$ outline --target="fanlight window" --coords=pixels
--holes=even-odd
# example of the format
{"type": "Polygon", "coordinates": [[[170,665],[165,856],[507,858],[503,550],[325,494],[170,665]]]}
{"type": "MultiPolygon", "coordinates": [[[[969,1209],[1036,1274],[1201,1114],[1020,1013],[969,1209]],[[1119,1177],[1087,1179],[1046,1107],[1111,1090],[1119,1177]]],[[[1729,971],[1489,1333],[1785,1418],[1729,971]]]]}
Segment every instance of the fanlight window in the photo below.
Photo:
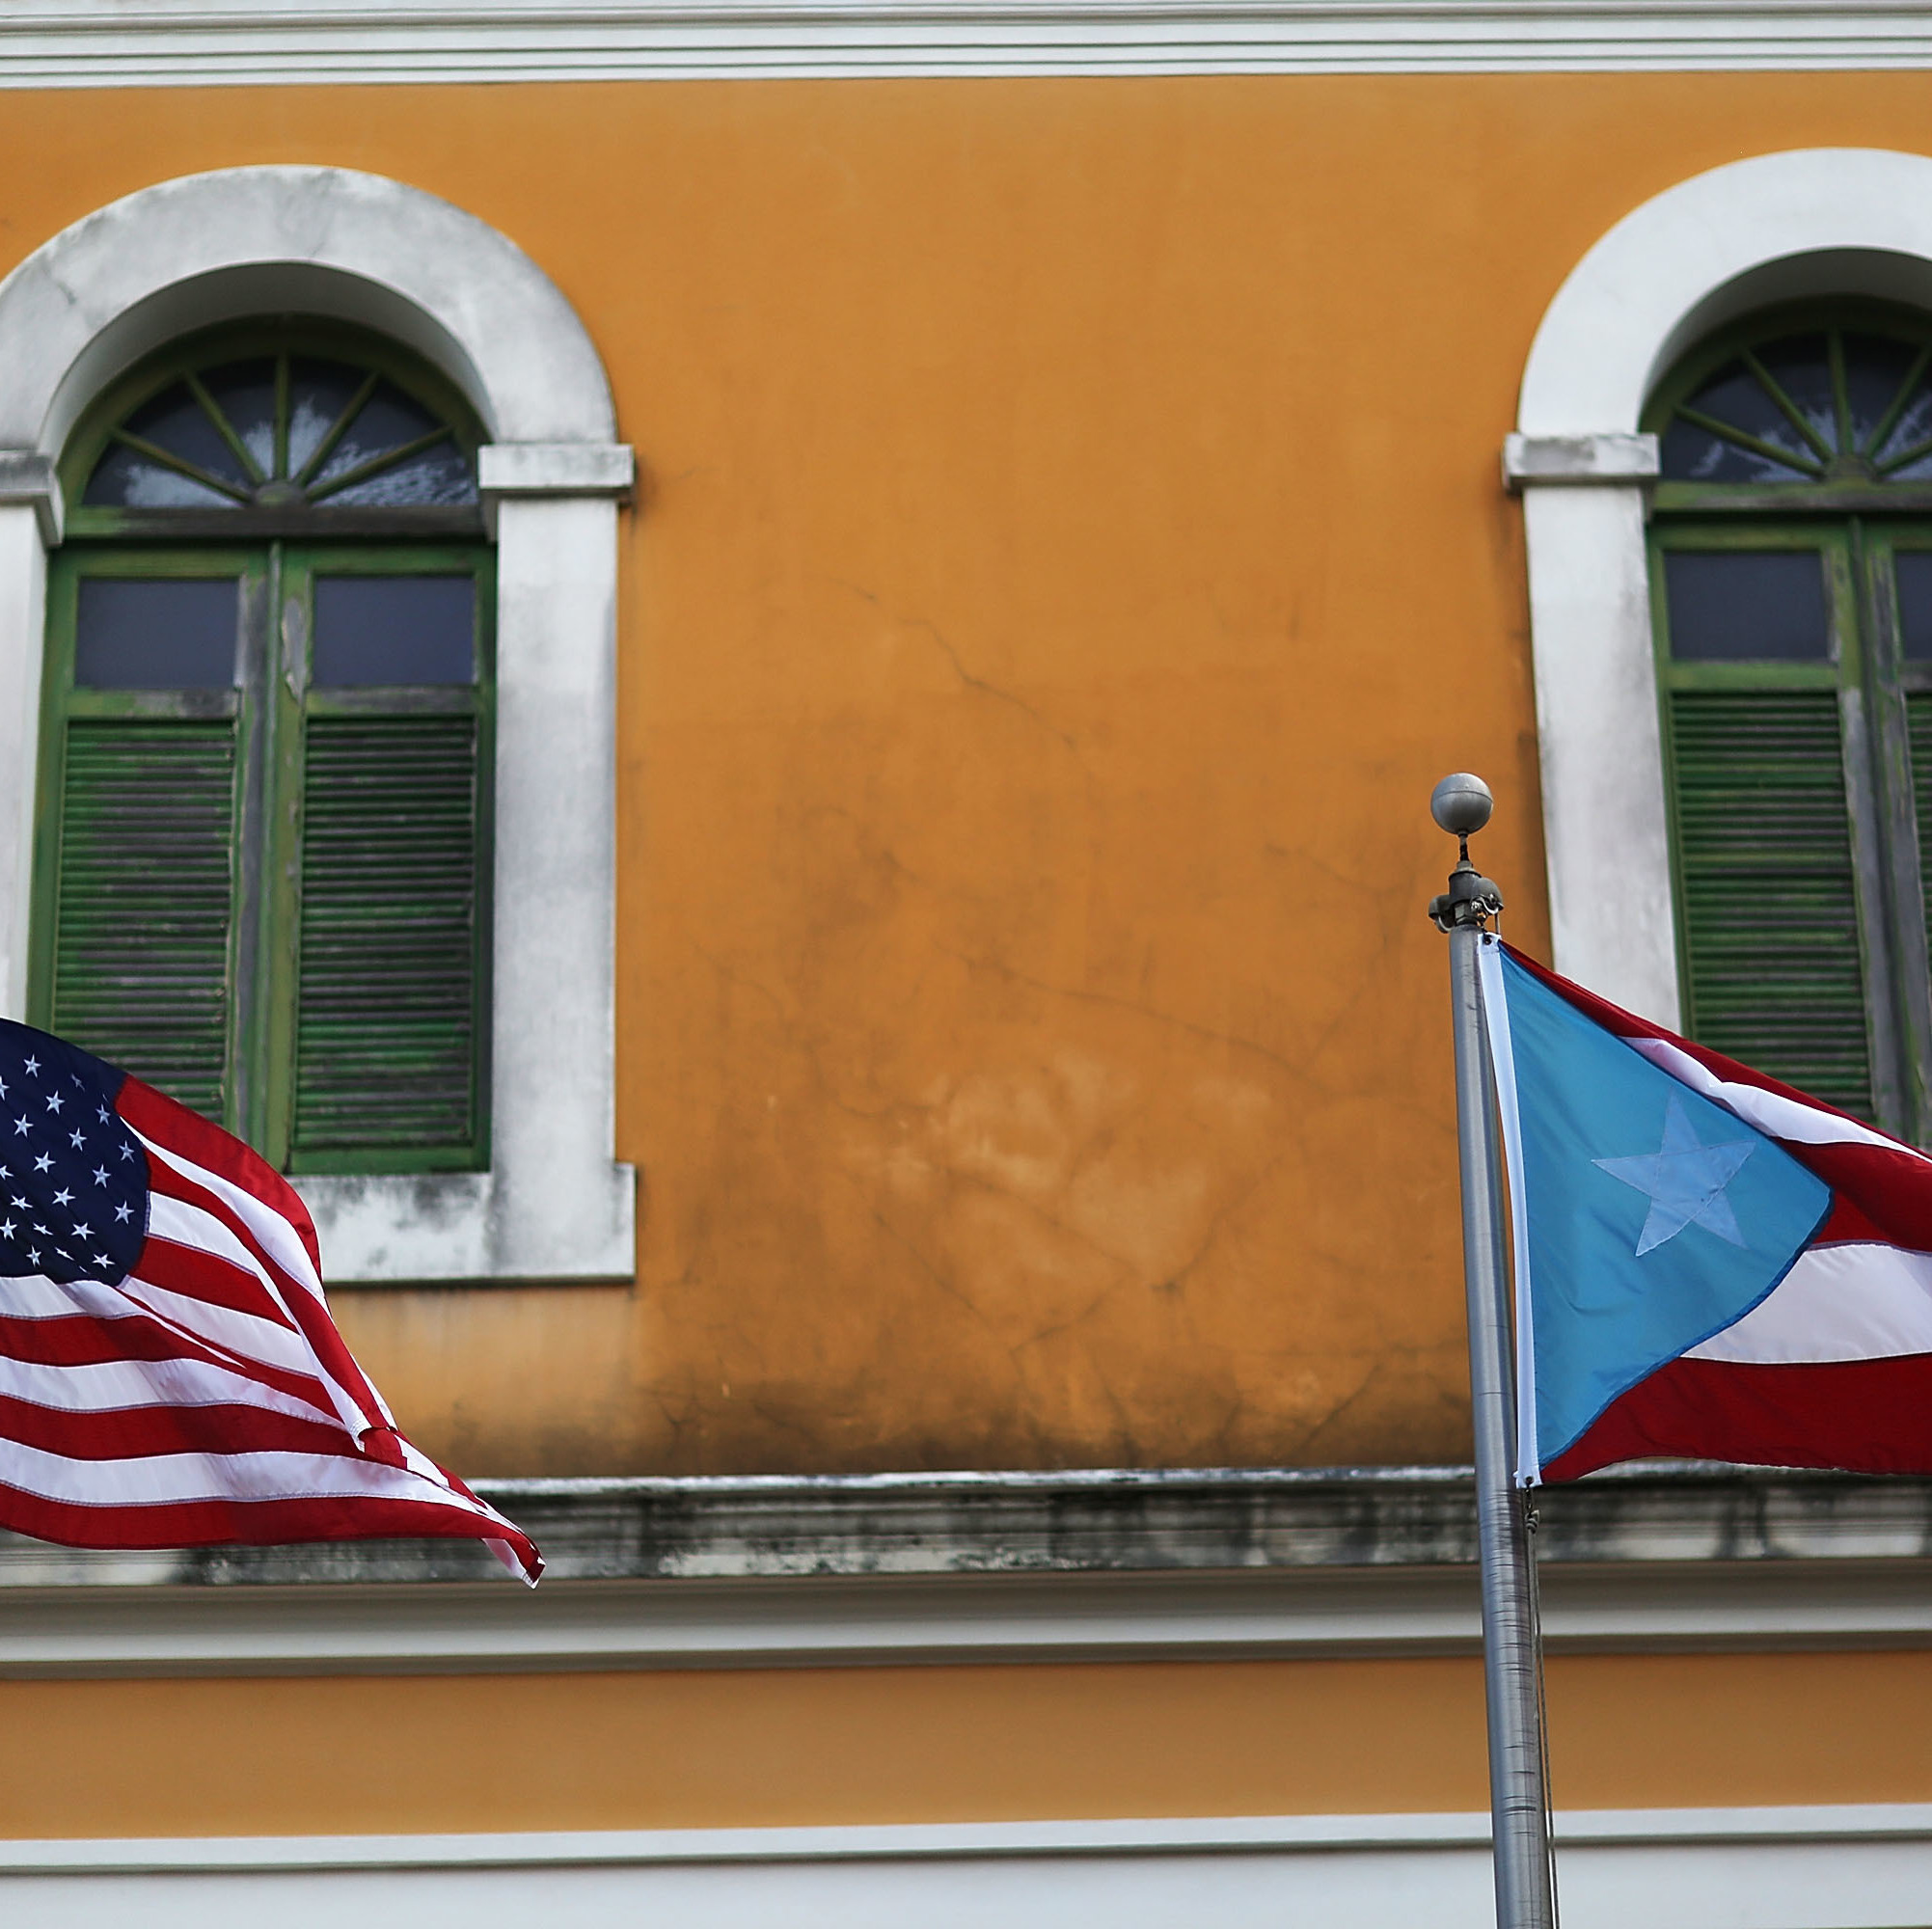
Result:
{"type": "Polygon", "coordinates": [[[84,507],[139,510],[218,509],[250,506],[267,509],[461,507],[477,503],[473,460],[456,427],[377,369],[286,351],[187,369],[115,423],[80,495],[84,507]]]}
{"type": "Polygon", "coordinates": [[[1662,476],[1668,482],[1764,484],[1790,483],[1877,483],[1932,479],[1932,340],[1919,341],[1854,329],[1828,326],[1741,346],[1673,407],[1662,436],[1662,476]]]}

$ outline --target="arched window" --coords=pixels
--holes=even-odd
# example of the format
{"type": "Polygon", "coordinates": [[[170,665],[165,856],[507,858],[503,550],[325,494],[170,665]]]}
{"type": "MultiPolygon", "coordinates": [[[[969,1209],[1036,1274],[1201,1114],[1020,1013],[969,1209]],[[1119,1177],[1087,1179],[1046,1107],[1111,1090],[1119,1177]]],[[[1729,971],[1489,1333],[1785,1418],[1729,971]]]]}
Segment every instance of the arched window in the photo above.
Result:
{"type": "Polygon", "coordinates": [[[286,322],[199,337],[149,359],[101,397],[68,440],[61,465],[68,540],[49,561],[30,1007],[33,1019],[124,1066],[247,1137],[283,1168],[299,1173],[457,1172],[488,1165],[489,908],[494,593],[476,478],[477,426],[459,395],[429,368],[375,339],[286,322]]]}
{"type": "Polygon", "coordinates": [[[1864,303],[1768,312],[1711,339],[1686,357],[1658,389],[1645,422],[1660,439],[1661,468],[1650,529],[1651,583],[1685,1026],[1690,1034],[1911,1137],[1932,1140],[1932,998],[1926,980],[1932,849],[1932,318],[1864,303]]]}

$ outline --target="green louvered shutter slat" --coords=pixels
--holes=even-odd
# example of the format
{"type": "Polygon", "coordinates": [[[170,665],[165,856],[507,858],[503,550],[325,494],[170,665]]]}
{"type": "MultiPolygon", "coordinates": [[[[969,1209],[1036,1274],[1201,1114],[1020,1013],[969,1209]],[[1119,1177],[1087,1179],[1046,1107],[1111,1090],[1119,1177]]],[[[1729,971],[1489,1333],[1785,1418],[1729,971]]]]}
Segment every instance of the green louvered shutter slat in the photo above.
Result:
{"type": "Polygon", "coordinates": [[[1928,944],[1932,944],[1932,692],[1911,693],[1906,697],[1910,752],[1913,774],[1913,799],[1918,830],[1922,905],[1926,922],[1928,944]]]}
{"type": "Polygon", "coordinates": [[[1870,1059],[1837,701],[1832,691],[1678,692],[1670,700],[1691,1036],[1703,1043],[1864,1117],[1872,1113],[1870,1059]]]}
{"type": "Polygon", "coordinates": [[[67,726],[50,1028],[219,1122],[225,1111],[235,797],[234,742],[231,724],[73,720],[67,726]]]}
{"type": "Polygon", "coordinates": [[[469,716],[311,718],[307,728],[292,1153],[372,1148],[464,1149],[476,1140],[479,988],[477,962],[478,876],[476,721],[469,716]]]}

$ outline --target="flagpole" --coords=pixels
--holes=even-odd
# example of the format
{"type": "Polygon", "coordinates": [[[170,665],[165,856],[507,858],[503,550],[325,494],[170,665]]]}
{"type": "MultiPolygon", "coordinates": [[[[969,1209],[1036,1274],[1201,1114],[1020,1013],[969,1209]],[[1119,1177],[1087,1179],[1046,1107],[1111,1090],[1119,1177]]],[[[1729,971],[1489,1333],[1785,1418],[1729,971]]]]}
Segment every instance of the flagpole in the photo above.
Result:
{"type": "Polygon", "coordinates": [[[1460,840],[1460,858],[1429,914],[1449,937],[1483,1618],[1496,1909],[1499,1929],[1554,1929],[1554,1902],[1537,1685],[1537,1639],[1527,1523],[1510,1477],[1514,1413],[1511,1336],[1507,1313],[1503,1206],[1495,1094],[1479,989],[1478,957],[1484,923],[1502,910],[1501,892],[1470,863],[1467,839],[1488,822],[1493,801],[1482,778],[1462,773],[1443,778],[1430,798],[1436,825],[1460,840]]]}

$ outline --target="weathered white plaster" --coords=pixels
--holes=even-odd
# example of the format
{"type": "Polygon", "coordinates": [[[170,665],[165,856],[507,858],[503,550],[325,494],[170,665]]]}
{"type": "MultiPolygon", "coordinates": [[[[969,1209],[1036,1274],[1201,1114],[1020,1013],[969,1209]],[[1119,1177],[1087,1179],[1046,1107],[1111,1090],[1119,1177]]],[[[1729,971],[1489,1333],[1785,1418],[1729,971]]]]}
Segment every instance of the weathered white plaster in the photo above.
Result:
{"type": "Polygon", "coordinates": [[[33,502],[0,502],[0,773],[14,773],[12,782],[0,775],[0,1012],[16,1017],[24,1013],[30,936],[35,803],[45,611],[46,564],[41,527],[33,502]]]}
{"type": "Polygon", "coordinates": [[[614,415],[601,362],[573,310],[542,270],[505,236],[448,202],[392,179],[338,168],[259,165],[186,177],[144,188],[83,218],[35,251],[0,285],[0,324],[9,351],[0,361],[0,448],[35,448],[55,456],[80,409],[119,370],[189,328],[293,307],[339,315],[398,335],[441,366],[465,389],[495,439],[516,443],[609,443],[614,439],[614,415]]]}
{"type": "Polygon", "coordinates": [[[346,318],[407,341],[460,384],[498,441],[480,464],[499,524],[499,669],[491,1170],[471,1176],[304,1180],[331,1282],[628,1278],[634,1273],[634,1173],[612,1161],[613,1021],[615,501],[630,490],[632,453],[618,444],[603,366],[574,312],[542,271],[505,237],[451,204],[398,182],[336,168],[247,167],[160,183],[96,211],[42,245],[0,285],[0,767],[13,774],[0,788],[0,992],[6,1012],[23,1011],[44,581],[43,542],[59,538],[50,465],[77,416],[105,381],[181,332],[253,314],[295,311],[346,318]]]}
{"type": "Polygon", "coordinates": [[[1660,470],[1658,438],[1650,435],[1575,435],[1536,437],[1514,434],[1506,438],[1502,467],[1506,485],[1516,490],[1527,484],[1590,484],[1655,481],[1660,470]]]}
{"type": "Polygon", "coordinates": [[[628,446],[586,443],[497,444],[479,451],[479,485],[486,499],[528,494],[614,496],[629,493],[635,478],[635,460],[628,446]]]}
{"type": "Polygon", "coordinates": [[[1556,966],[1607,996],[1670,1025],[1679,1021],[1674,920],[1644,538],[1646,479],[1638,422],[1653,384],[1693,341],[1751,310],[1808,293],[1864,294],[1932,306],[1932,158],[1885,150],[1814,149],[1757,156],[1689,178],[1643,204],[1606,232],[1571,272],[1546,312],[1530,353],[1505,475],[1524,491],[1541,774],[1556,966]]]}

